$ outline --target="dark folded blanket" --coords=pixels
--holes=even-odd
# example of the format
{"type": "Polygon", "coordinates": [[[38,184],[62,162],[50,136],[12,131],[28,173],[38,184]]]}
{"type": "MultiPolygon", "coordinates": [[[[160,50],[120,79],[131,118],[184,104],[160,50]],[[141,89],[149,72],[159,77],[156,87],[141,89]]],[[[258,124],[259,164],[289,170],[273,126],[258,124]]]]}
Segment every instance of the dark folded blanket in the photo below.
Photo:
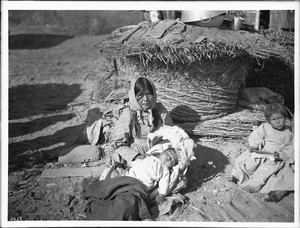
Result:
{"type": "Polygon", "coordinates": [[[110,179],[107,179],[88,184],[82,196],[87,200],[85,211],[87,216],[87,220],[137,220],[148,219],[152,217],[149,211],[148,207],[150,200],[147,188],[138,180],[134,178],[130,177],[123,176],[110,179]]]}

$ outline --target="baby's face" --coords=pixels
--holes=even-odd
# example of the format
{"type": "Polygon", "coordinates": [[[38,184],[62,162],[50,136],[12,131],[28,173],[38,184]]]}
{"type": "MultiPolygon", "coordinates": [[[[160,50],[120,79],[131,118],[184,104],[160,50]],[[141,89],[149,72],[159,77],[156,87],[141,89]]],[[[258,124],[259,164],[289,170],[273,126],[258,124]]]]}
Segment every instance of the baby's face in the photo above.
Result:
{"type": "Polygon", "coordinates": [[[280,113],[276,113],[272,115],[271,114],[269,121],[270,124],[274,129],[281,130],[285,127],[285,117],[280,113]]]}
{"type": "Polygon", "coordinates": [[[165,161],[164,164],[167,168],[173,168],[171,167],[175,166],[175,161],[171,160],[167,161],[165,161]]]}
{"type": "Polygon", "coordinates": [[[168,152],[163,152],[165,153],[161,154],[161,159],[160,159],[162,164],[167,167],[170,168],[176,165],[176,162],[174,157],[172,153],[168,152]]]}

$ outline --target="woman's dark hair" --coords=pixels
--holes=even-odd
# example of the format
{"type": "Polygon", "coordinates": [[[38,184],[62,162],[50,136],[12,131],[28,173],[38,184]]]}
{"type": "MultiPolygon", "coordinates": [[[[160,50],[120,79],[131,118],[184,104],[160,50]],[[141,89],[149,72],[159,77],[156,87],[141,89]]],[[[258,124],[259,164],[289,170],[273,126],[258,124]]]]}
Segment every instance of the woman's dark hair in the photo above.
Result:
{"type": "Polygon", "coordinates": [[[265,118],[268,120],[270,120],[270,117],[274,114],[279,113],[283,115],[285,119],[287,116],[287,112],[286,108],[282,105],[278,103],[269,103],[271,104],[267,104],[267,105],[264,112],[265,118]]]}
{"type": "Polygon", "coordinates": [[[135,96],[141,92],[142,91],[149,90],[150,94],[153,95],[154,95],[153,87],[152,86],[149,80],[145,78],[141,78],[137,79],[137,80],[135,84],[134,89],[135,96]]]}
{"type": "MultiPolygon", "coordinates": [[[[152,109],[153,121],[151,129],[150,127],[150,132],[154,132],[158,127],[161,123],[162,125],[162,119],[159,113],[159,112],[156,107],[152,109]]],[[[138,125],[137,115],[136,111],[132,110],[132,113],[133,117],[135,120],[132,127],[135,129],[137,138],[140,138],[141,130],[141,128],[139,124],[138,125]]]]}
{"type": "Polygon", "coordinates": [[[153,121],[153,129],[151,129],[151,132],[155,131],[161,123],[162,121],[161,117],[157,109],[158,108],[154,108],[152,109],[153,121]]]}

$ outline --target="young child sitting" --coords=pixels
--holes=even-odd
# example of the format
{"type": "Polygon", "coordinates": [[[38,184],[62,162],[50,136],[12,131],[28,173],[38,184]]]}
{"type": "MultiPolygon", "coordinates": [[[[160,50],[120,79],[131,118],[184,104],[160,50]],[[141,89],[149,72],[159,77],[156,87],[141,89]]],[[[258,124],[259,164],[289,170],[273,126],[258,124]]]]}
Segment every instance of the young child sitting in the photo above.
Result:
{"type": "Polygon", "coordinates": [[[150,193],[150,198],[155,200],[158,204],[164,201],[165,197],[168,193],[169,188],[170,170],[173,167],[178,163],[178,158],[177,154],[173,148],[170,148],[159,154],[159,157],[154,156],[150,155],[143,159],[140,159],[133,161],[129,170],[128,173],[123,174],[119,173],[115,170],[112,177],[123,175],[130,176],[136,178],[146,185],[150,193]]]}
{"type": "Polygon", "coordinates": [[[231,176],[227,177],[227,180],[237,183],[240,187],[249,192],[255,192],[259,191],[262,193],[269,193],[279,189],[283,191],[294,191],[293,178],[283,174],[293,172],[292,166],[294,162],[293,151],[293,134],[286,125],[287,113],[285,107],[277,103],[273,103],[266,106],[265,113],[266,123],[262,124],[251,133],[248,139],[249,148],[236,159],[234,168],[232,169],[231,176]],[[267,183],[270,179],[273,182],[279,182],[275,185],[274,183],[267,183]],[[282,178],[284,177],[284,186],[278,183],[283,183],[282,178]],[[280,177],[276,175],[281,173],[280,177]]]}

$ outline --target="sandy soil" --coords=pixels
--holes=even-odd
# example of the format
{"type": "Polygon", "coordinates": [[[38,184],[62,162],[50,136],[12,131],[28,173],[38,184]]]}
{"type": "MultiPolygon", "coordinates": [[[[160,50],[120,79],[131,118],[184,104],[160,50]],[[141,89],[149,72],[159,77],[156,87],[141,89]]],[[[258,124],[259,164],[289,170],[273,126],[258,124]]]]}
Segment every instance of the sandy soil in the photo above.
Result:
{"type": "MultiPolygon", "coordinates": [[[[58,37],[45,36],[40,44],[18,44],[21,37],[17,37],[9,52],[9,170],[8,197],[8,220],[85,220],[85,215],[84,211],[85,201],[81,198],[83,177],[42,178],[40,175],[44,168],[58,167],[57,158],[60,151],[71,146],[87,143],[84,131],[84,122],[91,104],[98,101],[115,88],[115,75],[106,80],[102,79],[110,74],[111,66],[95,47],[106,36],[58,37]]],[[[294,222],[294,193],[290,194],[278,203],[264,202],[265,195],[259,193],[251,194],[239,189],[236,185],[226,181],[225,175],[230,173],[234,159],[245,149],[246,139],[193,137],[198,145],[195,151],[197,160],[193,161],[188,172],[189,187],[182,193],[189,198],[187,203],[178,206],[169,214],[152,218],[159,221],[242,222],[294,222]]]]}

